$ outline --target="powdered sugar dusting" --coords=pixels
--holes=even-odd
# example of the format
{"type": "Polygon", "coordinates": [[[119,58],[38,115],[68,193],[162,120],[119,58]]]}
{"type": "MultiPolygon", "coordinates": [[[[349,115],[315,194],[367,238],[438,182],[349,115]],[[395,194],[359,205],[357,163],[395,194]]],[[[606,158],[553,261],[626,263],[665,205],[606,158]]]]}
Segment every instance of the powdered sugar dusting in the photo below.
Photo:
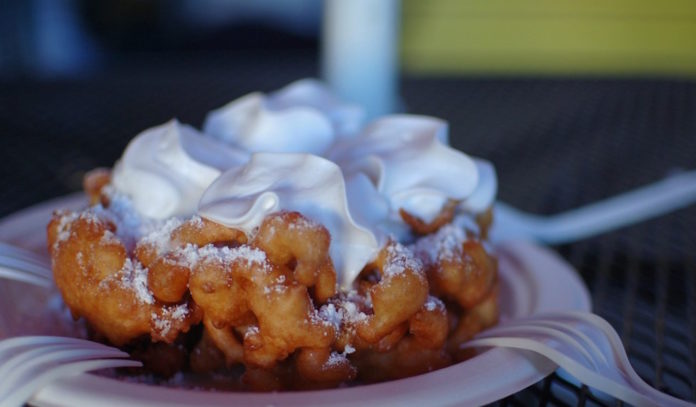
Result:
{"type": "Polygon", "coordinates": [[[171,233],[183,223],[179,218],[169,218],[164,224],[148,233],[142,238],[141,243],[149,245],[155,248],[157,256],[172,250],[171,249],[171,233]]]}
{"type": "Polygon", "coordinates": [[[101,243],[106,244],[116,244],[120,243],[120,241],[116,236],[114,233],[109,230],[105,230],[100,241],[101,243]]]}
{"type": "Polygon", "coordinates": [[[426,300],[423,307],[428,311],[431,312],[436,310],[439,309],[444,311],[445,310],[445,306],[444,304],[439,298],[432,296],[429,295],[426,300]]]}
{"type": "Polygon", "coordinates": [[[319,316],[325,321],[329,323],[338,331],[340,328],[344,313],[342,309],[338,309],[334,304],[330,303],[321,307],[319,311],[319,316]]]}
{"type": "Polygon", "coordinates": [[[304,229],[302,230],[310,229],[319,228],[320,224],[313,220],[303,216],[301,216],[296,218],[293,222],[288,225],[290,230],[297,229],[304,229]]]}
{"type": "Polygon", "coordinates": [[[179,305],[174,307],[171,313],[171,318],[179,321],[183,321],[186,316],[187,316],[189,311],[187,306],[185,305],[187,304],[181,304],[179,305]]]}
{"type": "Polygon", "coordinates": [[[283,284],[274,284],[272,285],[268,285],[264,287],[264,293],[265,295],[269,295],[273,293],[280,294],[286,291],[287,287],[283,284]]]}
{"type": "Polygon", "coordinates": [[[136,242],[146,235],[160,227],[162,222],[157,220],[142,217],[136,210],[132,201],[129,197],[123,194],[116,192],[112,185],[107,185],[102,189],[102,193],[107,197],[109,202],[108,207],[104,207],[100,204],[89,208],[100,218],[108,221],[116,226],[116,235],[124,244],[129,250],[133,248],[136,242]]]}
{"type": "Polygon", "coordinates": [[[190,312],[186,303],[168,307],[163,307],[159,316],[156,312],[151,313],[151,319],[154,330],[161,336],[167,336],[173,326],[173,322],[183,322],[190,312]]]}
{"type": "Polygon", "coordinates": [[[330,368],[338,366],[344,364],[349,363],[345,355],[334,351],[330,355],[323,367],[326,368],[330,368]]]}
{"type": "Polygon", "coordinates": [[[126,259],[122,268],[117,275],[120,276],[119,281],[123,288],[131,290],[135,293],[137,300],[146,304],[154,304],[155,300],[153,295],[148,288],[148,269],[143,267],[139,261],[126,258],[126,259]]]}
{"type": "Polygon", "coordinates": [[[346,297],[333,300],[329,303],[322,306],[319,310],[319,318],[334,327],[337,332],[345,325],[352,326],[368,318],[366,314],[360,310],[356,302],[363,302],[364,298],[360,297],[354,290],[353,292],[346,293],[346,297]]]}
{"type": "Polygon", "coordinates": [[[243,262],[246,266],[259,265],[267,265],[267,258],[265,252],[257,248],[247,245],[242,245],[233,248],[227,247],[217,247],[211,244],[201,247],[192,244],[188,244],[183,248],[178,250],[177,253],[180,257],[180,262],[191,268],[200,261],[204,259],[213,260],[228,264],[236,262],[243,262]]]}
{"type": "Polygon", "coordinates": [[[109,200],[109,205],[108,209],[115,217],[118,220],[117,225],[118,230],[125,235],[138,238],[142,232],[141,228],[143,223],[141,217],[136,210],[131,199],[125,195],[118,193],[107,187],[106,190],[109,200]]]}
{"type": "Polygon", "coordinates": [[[400,274],[407,270],[417,271],[422,270],[422,263],[414,256],[412,251],[408,249],[404,246],[398,243],[387,246],[387,256],[383,270],[384,277],[389,277],[400,274]]]}
{"type": "Polygon", "coordinates": [[[425,261],[432,264],[442,261],[452,261],[462,257],[462,245],[467,239],[464,229],[452,224],[448,224],[439,229],[436,233],[424,237],[418,240],[411,248],[425,261]]]}
{"type": "Polygon", "coordinates": [[[366,314],[360,310],[354,302],[350,301],[344,301],[339,304],[344,313],[344,321],[353,324],[366,320],[368,318],[366,314]]]}
{"type": "Polygon", "coordinates": [[[179,263],[190,268],[191,268],[199,261],[200,257],[198,250],[198,246],[192,244],[188,244],[182,248],[177,250],[177,254],[179,255],[179,263]]]}
{"type": "Polygon", "coordinates": [[[244,333],[244,339],[245,341],[252,337],[259,335],[259,327],[257,326],[251,325],[253,326],[248,326],[244,333]]]}
{"type": "Polygon", "coordinates": [[[198,229],[202,229],[204,227],[204,223],[201,217],[197,215],[193,215],[188,221],[189,225],[198,229]]]}
{"type": "Polygon", "coordinates": [[[80,213],[74,212],[68,213],[60,213],[60,216],[57,228],[57,237],[56,244],[57,244],[66,240],[70,237],[71,225],[78,217],[80,213]]]}
{"type": "MultiPolygon", "coordinates": [[[[110,219],[103,219],[103,216],[100,216],[100,212],[95,208],[101,208],[101,206],[96,206],[81,212],[60,212],[56,214],[59,218],[57,228],[57,233],[56,240],[54,244],[54,250],[60,243],[70,239],[73,224],[78,220],[84,220],[90,223],[98,223],[104,221],[110,222],[110,219]]],[[[101,240],[105,243],[120,243],[119,239],[109,230],[105,230],[101,240]]]]}

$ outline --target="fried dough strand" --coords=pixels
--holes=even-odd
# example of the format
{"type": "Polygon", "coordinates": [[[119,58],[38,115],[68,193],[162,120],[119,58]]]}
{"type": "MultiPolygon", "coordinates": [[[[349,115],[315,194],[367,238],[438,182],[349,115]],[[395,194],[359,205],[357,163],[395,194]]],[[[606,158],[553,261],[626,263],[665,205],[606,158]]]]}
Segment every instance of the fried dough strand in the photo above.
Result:
{"type": "Polygon", "coordinates": [[[422,306],[427,299],[429,287],[422,264],[412,253],[399,243],[389,242],[380,252],[373,263],[366,268],[378,271],[380,281],[368,288],[367,293],[372,302],[373,314],[357,325],[358,335],[364,340],[370,343],[375,343],[387,335],[399,325],[411,318],[422,306]]]}
{"type": "Polygon", "coordinates": [[[252,243],[255,246],[266,252],[271,262],[293,268],[294,279],[299,283],[307,287],[314,287],[315,300],[321,304],[325,302],[336,293],[336,274],[329,255],[330,236],[328,230],[322,226],[309,220],[297,212],[282,212],[268,216],[261,225],[252,243]]]}
{"type": "Polygon", "coordinates": [[[419,258],[425,265],[432,294],[443,299],[455,301],[463,308],[468,309],[477,305],[487,296],[497,278],[497,264],[494,258],[489,255],[480,241],[468,238],[461,230],[457,230],[452,226],[448,226],[437,233],[421,238],[413,247],[419,258]]]}

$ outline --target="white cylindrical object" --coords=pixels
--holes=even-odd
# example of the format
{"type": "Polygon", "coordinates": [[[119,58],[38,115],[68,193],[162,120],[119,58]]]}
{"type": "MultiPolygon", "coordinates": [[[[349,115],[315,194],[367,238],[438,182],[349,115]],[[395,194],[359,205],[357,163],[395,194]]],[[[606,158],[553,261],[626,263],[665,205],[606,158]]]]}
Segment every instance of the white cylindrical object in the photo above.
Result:
{"type": "Polygon", "coordinates": [[[398,94],[398,47],[400,12],[400,0],[325,0],[322,33],[322,77],[338,96],[342,99],[362,105],[367,111],[368,119],[395,112],[397,107],[398,94]]]}

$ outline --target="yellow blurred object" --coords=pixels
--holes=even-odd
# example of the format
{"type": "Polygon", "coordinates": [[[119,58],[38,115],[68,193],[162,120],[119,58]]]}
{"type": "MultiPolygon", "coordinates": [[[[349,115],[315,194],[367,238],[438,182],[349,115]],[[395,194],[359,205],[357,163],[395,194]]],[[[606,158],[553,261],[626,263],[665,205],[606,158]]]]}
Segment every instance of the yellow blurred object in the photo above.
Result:
{"type": "Polygon", "coordinates": [[[403,0],[402,65],[407,72],[416,73],[576,74],[631,74],[696,76],[696,0],[667,0],[659,2],[652,0],[527,0],[521,1],[489,0],[403,0]]]}

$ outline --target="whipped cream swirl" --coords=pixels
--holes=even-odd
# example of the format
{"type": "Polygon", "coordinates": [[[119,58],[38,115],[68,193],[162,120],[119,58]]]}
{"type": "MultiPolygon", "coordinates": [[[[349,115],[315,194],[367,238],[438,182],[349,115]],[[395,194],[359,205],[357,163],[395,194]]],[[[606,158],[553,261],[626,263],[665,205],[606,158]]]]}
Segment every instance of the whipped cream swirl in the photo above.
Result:
{"type": "Polygon", "coordinates": [[[279,90],[268,95],[258,92],[252,93],[235,100],[220,108],[209,113],[203,127],[205,133],[253,152],[303,152],[322,155],[336,139],[357,133],[362,126],[365,115],[364,110],[355,105],[341,102],[320,82],[312,79],[305,79],[294,82],[279,90]]]}
{"type": "Polygon", "coordinates": [[[195,213],[200,197],[208,186],[220,175],[222,170],[241,165],[248,160],[249,154],[241,150],[234,149],[215,140],[204,136],[192,127],[181,124],[174,119],[164,124],[148,129],[136,136],[128,145],[121,159],[116,163],[112,176],[112,184],[117,191],[131,198],[136,209],[140,214],[156,219],[164,219],[174,216],[185,216],[195,213]]]}
{"type": "Polygon", "coordinates": [[[203,217],[230,227],[238,228],[251,235],[267,215],[283,210],[296,211],[326,227],[331,235],[330,254],[337,272],[337,280],[345,288],[349,288],[362,269],[376,254],[381,245],[372,233],[354,220],[348,207],[345,184],[341,170],[336,164],[323,158],[309,154],[255,153],[246,165],[223,173],[207,190],[201,199],[198,212],[203,217]]]}
{"type": "Polygon", "coordinates": [[[138,214],[155,220],[199,214],[211,220],[252,233],[268,214],[284,210],[297,211],[326,227],[331,235],[330,253],[342,287],[347,288],[390,236],[402,242],[410,237],[410,229],[402,220],[398,210],[403,209],[427,222],[432,221],[449,199],[458,200],[461,212],[480,213],[492,205],[497,187],[495,170],[489,162],[471,157],[448,146],[448,123],[436,118],[412,115],[391,115],[375,121],[361,131],[364,114],[360,108],[340,102],[316,80],[301,80],[269,95],[254,92],[208,114],[204,134],[175,120],[144,131],[131,141],[113,170],[112,183],[115,191],[129,197],[138,214]]]}
{"type": "Polygon", "coordinates": [[[399,210],[403,209],[429,222],[435,218],[449,199],[462,201],[463,208],[473,211],[484,211],[492,202],[496,189],[494,169],[490,164],[482,160],[474,160],[467,155],[447,145],[447,122],[431,117],[411,115],[393,115],[374,121],[357,137],[336,144],[329,153],[329,157],[340,165],[348,181],[349,197],[359,193],[349,189],[359,184],[361,190],[360,195],[366,196],[365,180],[357,182],[355,177],[367,177],[371,182],[375,191],[369,194],[371,201],[383,200],[376,206],[382,208],[385,202],[389,209],[385,215],[383,209],[365,209],[374,205],[358,202],[352,207],[369,219],[373,231],[402,237],[408,232],[399,214],[399,210]]]}

